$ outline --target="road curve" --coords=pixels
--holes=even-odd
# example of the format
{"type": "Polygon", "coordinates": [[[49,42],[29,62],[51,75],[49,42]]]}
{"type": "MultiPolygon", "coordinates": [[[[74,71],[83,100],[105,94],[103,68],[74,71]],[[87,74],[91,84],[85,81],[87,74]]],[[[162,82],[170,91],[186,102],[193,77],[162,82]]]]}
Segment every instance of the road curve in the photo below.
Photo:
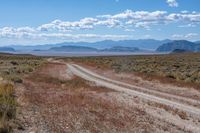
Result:
{"type": "MultiPolygon", "coordinates": [[[[197,116],[200,117],[200,109],[193,106],[188,105],[181,103],[173,101],[163,98],[153,95],[139,91],[131,89],[129,88],[132,87],[137,87],[132,85],[126,86],[129,84],[109,79],[107,78],[99,75],[81,66],[74,64],[67,64],[68,67],[73,74],[78,76],[86,80],[94,82],[98,85],[100,85],[117,91],[127,93],[127,94],[137,96],[144,99],[154,102],[163,104],[189,113],[197,116]]],[[[146,89],[144,88],[139,88],[142,89],[146,89]]]]}

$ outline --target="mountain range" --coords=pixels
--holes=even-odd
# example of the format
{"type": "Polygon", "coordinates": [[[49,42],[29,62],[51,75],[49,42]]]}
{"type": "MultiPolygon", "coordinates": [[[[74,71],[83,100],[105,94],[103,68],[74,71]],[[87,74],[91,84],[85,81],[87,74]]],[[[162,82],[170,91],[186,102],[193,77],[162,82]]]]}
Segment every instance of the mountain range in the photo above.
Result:
{"type": "Polygon", "coordinates": [[[53,47],[48,50],[49,51],[64,52],[136,52],[143,51],[139,49],[140,48],[134,47],[129,47],[115,46],[110,48],[102,49],[98,49],[89,47],[81,46],[63,46],[59,47],[53,47]]]}
{"type": "Polygon", "coordinates": [[[125,47],[119,46],[115,46],[111,48],[108,48],[100,51],[109,52],[137,52],[141,51],[139,48],[135,47],[125,47]]]}
{"type": "Polygon", "coordinates": [[[16,52],[20,53],[27,52],[31,52],[44,51],[49,52],[53,51],[60,52],[111,52],[146,52],[150,51],[163,52],[171,52],[175,50],[180,51],[185,50],[183,51],[199,52],[200,50],[200,41],[194,42],[192,42],[184,40],[174,40],[176,41],[170,40],[160,40],[148,39],[144,39],[142,40],[126,40],[116,41],[108,40],[97,42],[67,42],[55,44],[37,45],[31,46],[11,45],[8,47],[0,47],[0,52],[4,51],[7,52],[16,52]]]}
{"type": "Polygon", "coordinates": [[[51,51],[55,51],[60,52],[58,51],[63,52],[91,52],[98,51],[98,49],[89,47],[81,46],[62,46],[60,47],[53,47],[48,50],[51,51]]]}
{"type": "Polygon", "coordinates": [[[15,52],[15,49],[11,47],[0,47],[0,52],[15,52]]]}
{"type": "Polygon", "coordinates": [[[129,47],[136,47],[140,49],[149,50],[154,50],[164,43],[167,43],[172,41],[170,40],[163,40],[145,39],[142,39],[138,40],[126,40],[116,41],[108,40],[96,42],[68,42],[53,44],[47,44],[41,45],[29,46],[13,45],[9,46],[11,47],[18,51],[25,51],[42,50],[47,50],[53,47],[70,46],[81,46],[94,48],[99,49],[106,49],[111,48],[116,46],[129,47]]]}
{"type": "Polygon", "coordinates": [[[194,52],[200,52],[200,43],[198,42],[192,42],[184,40],[175,40],[177,41],[173,41],[171,42],[165,43],[162,45],[158,47],[156,51],[159,52],[170,52],[176,50],[182,50],[194,52]]]}

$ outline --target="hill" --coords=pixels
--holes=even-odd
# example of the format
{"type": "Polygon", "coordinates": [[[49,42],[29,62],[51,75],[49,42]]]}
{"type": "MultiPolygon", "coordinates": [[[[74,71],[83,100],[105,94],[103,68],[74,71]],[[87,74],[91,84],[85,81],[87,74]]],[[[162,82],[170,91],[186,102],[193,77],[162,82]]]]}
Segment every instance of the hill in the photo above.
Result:
{"type": "Polygon", "coordinates": [[[104,49],[98,49],[90,47],[80,46],[63,46],[59,47],[54,47],[49,49],[48,51],[65,52],[135,52],[142,51],[138,48],[134,47],[129,47],[115,46],[110,48],[104,49]]]}
{"type": "Polygon", "coordinates": [[[136,52],[140,51],[140,49],[135,47],[124,47],[120,46],[117,46],[107,49],[102,50],[102,51],[107,52],[136,52]]]}
{"type": "Polygon", "coordinates": [[[10,47],[0,47],[0,52],[15,52],[15,49],[10,47]]]}
{"type": "Polygon", "coordinates": [[[161,40],[147,39],[141,39],[139,40],[124,40],[116,41],[108,40],[96,42],[88,43],[90,42],[75,42],[77,43],[70,42],[66,42],[58,44],[55,45],[60,46],[66,46],[70,45],[77,46],[81,46],[92,47],[98,49],[106,49],[118,46],[125,47],[137,47],[141,49],[152,50],[154,50],[164,43],[167,43],[172,41],[170,40],[163,40],[159,41],[161,40]]]}
{"type": "Polygon", "coordinates": [[[164,44],[159,47],[158,47],[156,51],[159,52],[169,52],[173,51],[177,49],[189,51],[196,52],[196,51],[200,51],[200,44],[198,44],[184,40],[177,40],[172,42],[166,43],[164,44]]]}
{"type": "Polygon", "coordinates": [[[172,54],[181,53],[189,53],[193,51],[184,50],[182,49],[176,49],[171,52],[172,54]]]}
{"type": "Polygon", "coordinates": [[[24,51],[45,50],[48,50],[54,47],[69,46],[81,46],[94,48],[99,49],[106,49],[111,48],[116,46],[129,47],[137,47],[141,49],[152,50],[154,50],[164,43],[167,43],[172,41],[170,40],[163,40],[145,39],[141,39],[139,40],[123,40],[117,41],[107,40],[96,42],[68,42],[53,44],[46,44],[42,45],[26,46],[16,45],[12,45],[10,46],[16,50],[20,51],[24,51]]]}
{"type": "Polygon", "coordinates": [[[194,43],[199,44],[200,44],[200,41],[197,41],[194,43]]]}
{"type": "Polygon", "coordinates": [[[53,51],[69,52],[90,52],[99,51],[97,49],[89,47],[79,46],[62,46],[60,47],[53,47],[48,50],[53,51]]]}

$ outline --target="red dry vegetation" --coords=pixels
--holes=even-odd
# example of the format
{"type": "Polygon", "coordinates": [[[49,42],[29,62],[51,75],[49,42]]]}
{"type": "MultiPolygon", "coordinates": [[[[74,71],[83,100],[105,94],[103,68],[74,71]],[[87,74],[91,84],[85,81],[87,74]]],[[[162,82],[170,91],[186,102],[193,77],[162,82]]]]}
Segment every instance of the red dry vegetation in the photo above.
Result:
{"type": "MultiPolygon", "coordinates": [[[[154,132],[157,126],[152,126],[152,124],[156,125],[153,119],[142,110],[136,107],[126,107],[106,97],[107,94],[112,93],[118,93],[103,87],[94,86],[94,85],[80,78],[76,77],[72,77],[72,79],[65,80],[63,77],[61,79],[59,74],[65,73],[66,69],[66,64],[48,63],[38,70],[24,79],[24,88],[25,86],[24,96],[27,102],[28,102],[26,106],[23,111],[32,112],[38,117],[31,116],[27,117],[24,123],[30,127],[34,125],[37,127],[41,127],[41,123],[44,123],[43,127],[48,128],[46,132],[88,132],[86,131],[95,132],[150,132],[154,132]],[[32,121],[32,119],[36,119],[32,121]]],[[[158,125],[157,129],[158,128],[163,128],[158,125]]]]}

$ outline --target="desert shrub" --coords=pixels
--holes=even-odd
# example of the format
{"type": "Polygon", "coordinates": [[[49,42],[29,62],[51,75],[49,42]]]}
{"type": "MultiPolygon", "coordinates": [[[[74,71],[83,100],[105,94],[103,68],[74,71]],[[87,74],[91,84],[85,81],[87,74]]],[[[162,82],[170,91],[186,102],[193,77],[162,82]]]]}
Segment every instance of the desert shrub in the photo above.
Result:
{"type": "Polygon", "coordinates": [[[44,63],[46,61],[41,57],[30,56],[24,55],[25,56],[19,55],[0,55],[0,62],[4,62],[0,64],[0,76],[4,78],[5,80],[9,80],[13,81],[17,83],[22,83],[22,76],[26,74],[28,74],[32,72],[44,63]]]}
{"type": "Polygon", "coordinates": [[[23,81],[20,77],[16,76],[13,76],[10,78],[12,82],[13,81],[15,83],[22,83],[23,81]]]}
{"type": "Polygon", "coordinates": [[[11,132],[11,126],[9,121],[15,118],[16,114],[16,101],[14,95],[14,90],[13,85],[9,84],[5,83],[7,84],[0,84],[0,132],[6,132],[4,133],[11,132]]]}
{"type": "Polygon", "coordinates": [[[200,53],[196,53],[192,54],[187,54],[159,55],[146,55],[124,56],[102,57],[85,57],[79,58],[81,57],[71,58],[64,58],[64,60],[68,61],[68,60],[77,62],[82,63],[93,66],[98,66],[98,68],[102,69],[107,68],[112,69],[117,72],[136,72],[148,74],[170,78],[170,79],[188,83],[195,83],[199,84],[200,82],[200,53]]]}
{"type": "Polygon", "coordinates": [[[20,65],[15,61],[14,61],[9,62],[13,65],[20,65]]]}

